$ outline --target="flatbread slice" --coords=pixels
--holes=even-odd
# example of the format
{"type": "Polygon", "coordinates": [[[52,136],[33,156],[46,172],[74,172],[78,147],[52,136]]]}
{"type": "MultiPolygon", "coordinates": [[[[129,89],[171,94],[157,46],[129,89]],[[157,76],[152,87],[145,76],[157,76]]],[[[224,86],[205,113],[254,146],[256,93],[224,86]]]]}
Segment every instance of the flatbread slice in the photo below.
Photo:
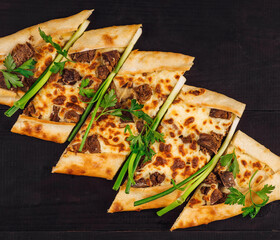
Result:
{"type": "Polygon", "coordinates": [[[17,121],[11,131],[17,133],[59,143],[65,142],[68,136],[84,111],[90,99],[86,97],[79,95],[79,88],[83,79],[90,79],[88,88],[96,91],[104,79],[106,79],[117,63],[122,53],[127,46],[134,35],[141,25],[128,25],[126,26],[115,26],[102,29],[93,30],[85,32],[77,41],[69,51],[69,56],[74,62],[66,62],[62,75],[58,73],[51,76],[48,82],[39,92],[29,104],[17,121]]]}
{"type": "MultiPolygon", "coordinates": [[[[118,106],[125,108],[129,106],[132,98],[144,105],[143,111],[150,116],[154,117],[161,106],[164,102],[183,73],[191,68],[194,58],[186,55],[175,53],[165,52],[133,51],[113,81],[111,88],[114,88],[118,99],[118,106]]],[[[106,115],[96,122],[92,126],[82,153],[78,151],[85,131],[91,118],[88,118],[74,139],[70,144],[62,155],[58,163],[53,169],[53,173],[59,173],[97,177],[112,179],[130,152],[129,142],[125,139],[130,135],[124,132],[126,125],[129,125],[134,135],[138,135],[141,130],[141,126],[144,123],[131,116],[127,116],[132,120],[127,121],[123,121],[117,116],[106,115]]]]}
{"type": "MultiPolygon", "coordinates": [[[[229,187],[233,187],[243,193],[248,191],[249,180],[256,170],[259,170],[252,180],[251,185],[255,191],[262,189],[265,184],[276,186],[271,194],[269,194],[269,202],[275,201],[280,199],[280,157],[275,155],[268,149],[251,138],[239,130],[235,135],[226,152],[227,153],[232,153],[234,149],[236,154],[239,165],[240,171],[235,180],[233,175],[218,163],[217,167],[215,169],[198,188],[174,224],[171,229],[194,227],[203,224],[207,224],[214,221],[226,219],[241,214],[244,206],[236,204],[234,205],[230,205],[224,204],[226,197],[229,192],[229,187]]],[[[246,206],[251,205],[250,199],[246,199],[246,206]]],[[[258,202],[258,198],[254,195],[254,200],[258,202]]]]}
{"type": "Polygon", "coordinates": [[[32,57],[37,62],[33,71],[34,73],[33,77],[26,78],[20,75],[24,87],[12,88],[8,89],[4,79],[3,73],[0,70],[0,104],[12,106],[15,101],[19,100],[35,81],[46,69],[53,61],[56,55],[56,50],[49,44],[45,42],[40,36],[38,28],[40,27],[47,35],[51,35],[54,41],[62,47],[71,37],[74,31],[76,31],[81,23],[85,21],[91,14],[93,10],[85,10],[77,14],[66,18],[56,19],[27,28],[5,37],[0,38],[0,69],[5,69],[4,61],[8,54],[12,55],[13,59],[18,67],[32,57]]]}
{"type": "Polygon", "coordinates": [[[169,195],[151,202],[135,207],[134,202],[154,195],[172,187],[171,179],[178,183],[192,175],[205,165],[218,150],[232,123],[234,115],[241,117],[245,107],[244,104],[226,96],[206,89],[185,85],[166,113],[158,129],[158,131],[164,134],[165,143],[155,143],[150,147],[156,152],[151,161],[141,164],[135,173],[134,178],[136,185],[132,186],[129,194],[125,194],[125,184],[122,186],[108,212],[129,211],[138,211],[144,209],[164,207],[178,198],[183,193],[178,190],[169,195]]]}

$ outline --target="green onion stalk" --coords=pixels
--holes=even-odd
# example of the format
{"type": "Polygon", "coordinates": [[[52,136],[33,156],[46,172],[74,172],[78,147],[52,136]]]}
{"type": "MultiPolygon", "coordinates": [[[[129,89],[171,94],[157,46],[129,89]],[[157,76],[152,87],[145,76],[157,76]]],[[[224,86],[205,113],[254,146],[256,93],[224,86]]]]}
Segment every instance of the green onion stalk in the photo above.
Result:
{"type": "MultiPolygon", "coordinates": [[[[133,176],[139,163],[142,156],[140,152],[134,153],[134,152],[130,154],[130,155],[125,163],[122,168],[112,189],[117,191],[119,189],[125,175],[128,170],[128,178],[125,192],[128,194],[130,191],[131,184],[135,183],[134,182],[133,176]]],[[[185,77],[181,76],[170,94],[162,106],[154,119],[149,131],[151,130],[155,131],[170,106],[180,91],[184,84],[186,80],[185,77]]]]}
{"type": "MultiPolygon", "coordinates": [[[[28,102],[44,85],[48,80],[52,73],[50,69],[54,66],[54,62],[60,62],[63,58],[62,54],[58,54],[52,63],[45,71],[36,81],[30,88],[19,100],[15,102],[13,106],[5,112],[6,116],[10,117],[19,109],[24,109],[24,108],[28,102]]],[[[77,31],[73,34],[69,41],[66,44],[63,49],[64,50],[68,51],[71,46],[79,39],[84,32],[88,26],[90,22],[86,19],[79,27],[77,31]]]]}
{"type": "MultiPolygon", "coordinates": [[[[135,34],[127,47],[122,55],[115,68],[109,75],[99,88],[92,100],[87,107],[87,108],[81,119],[84,120],[86,119],[87,115],[90,111],[94,104],[95,101],[97,103],[96,104],[92,113],[92,116],[88,126],[82,139],[81,145],[80,146],[79,151],[83,151],[82,150],[85,143],[90,130],[93,124],[96,119],[96,115],[99,108],[101,102],[106,92],[112,81],[128,57],[137,41],[141,35],[142,34],[142,30],[140,27],[135,34]]],[[[83,122],[80,121],[69,136],[68,141],[71,141],[77,133],[78,132],[80,127],[82,126],[83,122]]]]}
{"type": "Polygon", "coordinates": [[[150,197],[134,202],[134,206],[138,206],[165,196],[171,193],[180,187],[185,186],[183,185],[187,184],[183,189],[183,190],[187,189],[179,198],[169,205],[157,212],[158,217],[163,215],[184,203],[192,192],[201,184],[208,175],[212,172],[220,158],[228,146],[233,136],[237,126],[240,119],[236,116],[235,115],[232,125],[226,138],[218,152],[211,160],[211,161],[197,172],[188,178],[184,180],[176,185],[165,191],[156,195],[150,197]]]}

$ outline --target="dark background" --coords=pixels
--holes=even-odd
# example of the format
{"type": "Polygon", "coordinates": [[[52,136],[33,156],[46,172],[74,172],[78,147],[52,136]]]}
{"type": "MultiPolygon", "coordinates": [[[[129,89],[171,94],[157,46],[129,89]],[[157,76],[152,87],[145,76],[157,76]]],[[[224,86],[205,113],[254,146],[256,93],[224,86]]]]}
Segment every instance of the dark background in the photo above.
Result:
{"type": "MultiPolygon", "coordinates": [[[[95,0],[83,1],[28,1],[2,0],[0,6],[0,36],[5,36],[26,27],[54,18],[65,17],[86,9],[95,8],[89,29],[118,25],[143,23],[143,34],[136,46],[141,50],[154,50],[178,52],[196,57],[194,66],[187,74],[187,84],[203,87],[225,94],[247,104],[246,110],[239,125],[240,129],[266,146],[279,155],[279,135],[280,105],[279,101],[280,51],[280,0],[250,1],[140,1],[95,0]]],[[[275,202],[264,207],[254,220],[240,216],[198,227],[169,233],[169,229],[183,208],[183,206],[162,217],[157,217],[154,210],[110,214],[106,213],[116,193],[112,189],[113,182],[101,179],[51,174],[51,169],[56,163],[67,144],[61,145],[10,133],[11,128],[17,117],[7,118],[2,115],[7,108],[0,105],[0,239],[89,239],[110,239],[114,238],[129,239],[188,239],[279,239],[280,225],[280,202],[275,202]]]]}

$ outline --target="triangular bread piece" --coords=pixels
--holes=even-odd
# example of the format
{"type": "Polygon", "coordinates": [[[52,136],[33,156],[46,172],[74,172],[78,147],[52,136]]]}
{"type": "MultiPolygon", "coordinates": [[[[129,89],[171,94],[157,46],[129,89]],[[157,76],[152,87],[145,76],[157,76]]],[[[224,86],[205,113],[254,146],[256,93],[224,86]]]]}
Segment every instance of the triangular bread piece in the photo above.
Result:
{"type": "MultiPolygon", "coordinates": [[[[197,189],[192,197],[174,224],[171,229],[194,227],[203,224],[207,224],[214,221],[221,220],[233,217],[242,213],[242,209],[244,206],[236,204],[234,205],[228,205],[224,203],[226,197],[229,192],[228,188],[232,186],[242,192],[248,191],[248,186],[249,180],[256,170],[259,170],[252,181],[252,186],[255,191],[262,189],[265,184],[276,186],[271,194],[269,194],[269,202],[275,201],[280,199],[280,157],[275,155],[269,150],[241,131],[238,131],[235,135],[228,148],[226,153],[232,153],[234,148],[239,165],[240,171],[235,180],[231,174],[218,164],[215,169],[197,189]]],[[[247,197],[246,202],[246,206],[251,205],[251,201],[247,197]]],[[[254,200],[258,202],[259,198],[254,195],[254,200]]]]}
{"type": "Polygon", "coordinates": [[[93,10],[85,10],[77,14],[69,17],[58,19],[54,19],[47,22],[38,24],[27,28],[5,37],[0,38],[0,69],[5,69],[4,61],[8,54],[11,54],[18,68],[21,65],[30,58],[32,58],[38,63],[36,63],[33,76],[29,78],[25,78],[21,75],[24,87],[18,88],[13,88],[9,89],[5,83],[3,74],[0,71],[0,104],[12,106],[15,101],[19,100],[35,81],[53,61],[56,55],[56,50],[49,44],[44,42],[39,33],[38,28],[41,28],[47,35],[51,35],[56,43],[63,47],[70,38],[75,30],[76,31],[81,23],[85,21],[91,14],[93,10]]]}

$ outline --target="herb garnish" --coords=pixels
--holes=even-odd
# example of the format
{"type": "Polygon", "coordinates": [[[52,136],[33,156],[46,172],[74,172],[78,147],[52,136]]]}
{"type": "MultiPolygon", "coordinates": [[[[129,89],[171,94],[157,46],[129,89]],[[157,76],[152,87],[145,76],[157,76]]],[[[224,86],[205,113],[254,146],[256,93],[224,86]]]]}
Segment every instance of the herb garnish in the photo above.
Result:
{"type": "Polygon", "coordinates": [[[227,154],[221,157],[220,162],[221,166],[226,167],[227,167],[229,171],[233,173],[234,178],[236,178],[236,174],[238,174],[240,170],[239,171],[239,166],[235,152],[235,148],[233,151],[233,153],[229,154],[227,154]]]}
{"type": "Polygon", "coordinates": [[[64,68],[66,62],[73,62],[72,60],[68,58],[68,50],[64,49],[61,48],[59,44],[55,43],[50,35],[46,35],[46,34],[39,26],[39,31],[40,35],[42,38],[46,43],[50,43],[56,50],[58,54],[61,54],[65,59],[66,57],[67,61],[59,62],[54,62],[54,65],[51,67],[50,71],[55,74],[59,72],[61,75],[64,68]]]}
{"type": "Polygon", "coordinates": [[[79,93],[80,95],[85,97],[92,98],[95,94],[94,90],[92,89],[85,88],[89,85],[90,79],[86,78],[82,80],[81,83],[80,87],[79,88],[79,93]]]}
{"type": "Polygon", "coordinates": [[[260,211],[261,207],[265,206],[268,201],[269,201],[269,196],[266,194],[270,194],[275,188],[275,186],[270,185],[266,184],[261,190],[257,191],[252,190],[251,186],[251,182],[254,177],[258,171],[257,169],[250,179],[249,184],[249,190],[244,194],[232,187],[230,189],[231,193],[228,196],[225,202],[225,204],[234,205],[232,204],[237,204],[245,206],[245,199],[247,194],[249,193],[252,204],[250,206],[242,208],[243,213],[242,214],[244,218],[248,215],[253,219],[257,214],[260,211]],[[262,203],[258,204],[254,202],[252,195],[252,192],[256,194],[262,199],[262,203]]]}
{"type": "Polygon", "coordinates": [[[31,77],[34,73],[31,71],[28,70],[34,69],[36,62],[35,60],[31,58],[25,62],[20,66],[17,69],[16,67],[16,63],[15,63],[11,54],[8,54],[4,61],[4,65],[6,68],[6,70],[0,70],[3,74],[5,83],[8,89],[12,88],[11,87],[11,85],[15,88],[24,86],[22,82],[16,73],[20,74],[27,78],[31,77]]]}

